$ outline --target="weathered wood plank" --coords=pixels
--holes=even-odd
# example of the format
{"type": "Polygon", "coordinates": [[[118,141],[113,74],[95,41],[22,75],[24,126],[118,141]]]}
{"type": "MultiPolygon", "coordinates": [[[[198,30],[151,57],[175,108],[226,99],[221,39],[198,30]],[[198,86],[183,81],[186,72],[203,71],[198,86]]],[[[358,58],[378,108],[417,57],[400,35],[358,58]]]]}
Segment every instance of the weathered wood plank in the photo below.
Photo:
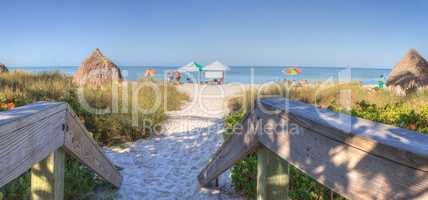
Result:
{"type": "Polygon", "coordinates": [[[95,172],[100,176],[111,183],[117,187],[120,187],[122,180],[120,173],[116,170],[114,166],[108,158],[104,154],[95,141],[90,137],[88,132],[82,124],[76,114],[70,109],[68,109],[66,123],[67,123],[67,127],[65,136],[64,147],[66,151],[95,172]]]}
{"type": "MultiPolygon", "coordinates": [[[[256,110],[256,114],[260,119],[260,124],[263,128],[263,132],[259,136],[260,143],[319,182],[335,191],[348,199],[383,199],[387,200],[396,199],[428,199],[428,173],[424,171],[410,167],[405,164],[398,162],[379,154],[378,147],[383,148],[379,143],[384,140],[377,141],[369,149],[367,145],[364,149],[345,143],[350,140],[342,140],[325,133],[328,130],[320,128],[317,124],[322,123],[323,118],[309,123],[300,119],[308,117],[308,115],[292,115],[296,109],[304,109],[291,107],[288,111],[291,112],[278,115],[272,115],[256,110]],[[276,126],[279,124],[285,124],[285,126],[276,126]]],[[[369,132],[374,131],[372,126],[365,127],[369,132]]],[[[272,109],[276,109],[279,105],[273,105],[272,109]]],[[[418,161],[419,164],[425,161],[418,161]]]]}
{"type": "Polygon", "coordinates": [[[288,117],[298,122],[300,126],[314,130],[321,134],[375,155],[389,159],[399,163],[428,172],[428,142],[428,136],[412,131],[372,121],[350,116],[345,114],[337,113],[326,109],[322,109],[301,102],[280,98],[262,99],[262,105],[269,106],[273,109],[280,110],[288,114],[288,117]]]}
{"type": "Polygon", "coordinates": [[[45,159],[38,163],[34,165],[31,170],[31,200],[63,200],[64,196],[64,176],[65,158],[64,149],[60,148],[53,153],[52,153],[45,159]]]}
{"type": "Polygon", "coordinates": [[[31,104],[16,108],[12,110],[0,112],[0,129],[2,134],[7,133],[34,123],[41,119],[63,110],[66,108],[66,104],[61,102],[40,102],[31,104]]]}
{"type": "Polygon", "coordinates": [[[44,102],[18,108],[14,110],[0,113],[0,187],[12,180],[31,168],[32,165],[39,162],[64,144],[64,137],[63,124],[65,121],[66,104],[62,103],[50,103],[44,102]]]}
{"type": "Polygon", "coordinates": [[[122,178],[112,164],[106,157],[93,139],[88,136],[86,130],[73,112],[65,103],[47,102],[42,102],[21,107],[5,112],[0,112],[0,187],[4,185],[20,175],[29,169],[35,164],[46,158],[48,155],[64,145],[66,150],[102,177],[109,181],[116,186],[120,186],[122,178]],[[64,132],[67,128],[67,133],[64,132]]]}
{"type": "Polygon", "coordinates": [[[288,162],[269,150],[262,145],[261,144],[257,152],[257,200],[288,200],[289,179],[288,162]]]}
{"type": "Polygon", "coordinates": [[[201,172],[198,176],[198,179],[201,186],[206,186],[225,171],[231,167],[234,163],[243,158],[250,153],[255,151],[258,145],[256,134],[257,127],[255,117],[256,116],[251,114],[246,116],[244,121],[242,124],[243,126],[241,130],[234,133],[220,148],[214,155],[213,158],[201,172]]]}

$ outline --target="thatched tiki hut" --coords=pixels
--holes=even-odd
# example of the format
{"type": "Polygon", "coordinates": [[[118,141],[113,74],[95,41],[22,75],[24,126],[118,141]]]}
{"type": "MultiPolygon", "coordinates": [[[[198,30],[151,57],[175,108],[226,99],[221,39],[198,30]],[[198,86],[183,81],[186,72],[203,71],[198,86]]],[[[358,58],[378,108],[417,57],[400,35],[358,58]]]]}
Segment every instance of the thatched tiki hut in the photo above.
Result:
{"type": "Polygon", "coordinates": [[[428,63],[415,49],[411,49],[401,60],[394,68],[390,74],[388,79],[386,83],[386,86],[397,94],[402,96],[415,91],[419,88],[423,87],[428,85],[428,63]]]}
{"type": "Polygon", "coordinates": [[[80,67],[76,73],[73,78],[73,83],[78,86],[82,86],[87,84],[93,86],[99,86],[107,82],[114,81],[122,81],[122,75],[120,70],[117,65],[116,65],[110,60],[104,56],[98,48],[80,65],[80,67]]]}
{"type": "Polygon", "coordinates": [[[7,72],[8,72],[8,69],[4,64],[0,63],[0,73],[7,72]]]}

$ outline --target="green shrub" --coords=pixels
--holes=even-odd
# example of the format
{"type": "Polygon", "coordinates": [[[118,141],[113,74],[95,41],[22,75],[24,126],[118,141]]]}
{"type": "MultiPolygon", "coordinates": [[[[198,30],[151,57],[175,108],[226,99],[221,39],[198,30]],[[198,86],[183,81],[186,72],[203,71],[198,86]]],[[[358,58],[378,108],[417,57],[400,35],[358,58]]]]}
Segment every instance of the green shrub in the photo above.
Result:
{"type": "Polygon", "coordinates": [[[237,162],[233,167],[231,171],[231,176],[233,184],[236,190],[240,191],[241,192],[247,197],[251,198],[255,198],[256,194],[257,178],[257,157],[255,153],[254,153],[237,162]]]}
{"type": "Polygon", "coordinates": [[[224,133],[224,139],[226,140],[230,137],[233,132],[235,127],[234,126],[240,122],[244,116],[244,112],[233,112],[227,116],[224,120],[225,129],[226,129],[224,133]]]}
{"type": "Polygon", "coordinates": [[[13,200],[30,199],[30,181],[31,173],[27,172],[25,173],[14,180],[10,182],[1,188],[0,189],[0,193],[2,194],[3,198],[9,200],[13,200]]]}
{"type": "MultiPolygon", "coordinates": [[[[64,175],[64,199],[85,199],[87,193],[93,190],[96,184],[104,183],[104,181],[99,179],[95,179],[95,175],[87,168],[81,165],[78,161],[74,159],[70,156],[66,156],[64,175]]],[[[21,200],[30,199],[30,183],[31,175],[30,170],[19,177],[9,183],[0,189],[0,193],[2,193],[5,199],[10,200],[21,200]]]]}
{"type": "Polygon", "coordinates": [[[426,105],[418,110],[411,108],[405,103],[397,103],[393,105],[378,106],[375,104],[370,104],[365,101],[361,101],[356,104],[351,110],[351,114],[362,118],[380,122],[420,132],[421,133],[427,133],[428,123],[428,108],[426,105]]]}

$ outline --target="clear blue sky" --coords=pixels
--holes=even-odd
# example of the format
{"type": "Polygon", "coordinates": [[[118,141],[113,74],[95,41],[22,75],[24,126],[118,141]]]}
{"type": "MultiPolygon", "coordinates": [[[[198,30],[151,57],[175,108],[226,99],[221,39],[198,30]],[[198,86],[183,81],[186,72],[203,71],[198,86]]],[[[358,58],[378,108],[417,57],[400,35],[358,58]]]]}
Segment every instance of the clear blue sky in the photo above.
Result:
{"type": "Polygon", "coordinates": [[[210,0],[134,0],[50,0],[9,0],[0,2],[0,61],[10,66],[63,66],[78,65],[95,48],[99,48],[118,65],[181,65],[193,60],[203,63],[219,60],[231,65],[265,65],[362,66],[390,66],[396,63],[409,48],[416,47],[423,56],[428,57],[428,0],[342,0],[296,1],[210,0]]]}

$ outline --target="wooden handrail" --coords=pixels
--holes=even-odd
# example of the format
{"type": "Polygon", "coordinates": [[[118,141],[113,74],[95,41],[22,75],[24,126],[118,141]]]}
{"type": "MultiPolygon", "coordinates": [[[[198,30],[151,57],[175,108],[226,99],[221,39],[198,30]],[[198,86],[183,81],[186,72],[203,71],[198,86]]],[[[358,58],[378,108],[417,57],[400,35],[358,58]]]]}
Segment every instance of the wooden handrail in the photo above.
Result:
{"type": "Polygon", "coordinates": [[[117,187],[121,187],[120,186],[122,179],[120,173],[116,169],[109,159],[105,156],[101,149],[93,139],[89,136],[88,132],[85,127],[80,121],[76,114],[69,107],[66,117],[66,129],[64,143],[64,148],[66,152],[73,156],[77,159],[95,172],[100,176],[111,183],[117,187]]]}
{"type": "Polygon", "coordinates": [[[56,102],[40,102],[34,104],[28,105],[4,112],[0,112],[0,188],[25,172],[33,166],[59,150],[63,149],[106,180],[119,188],[123,178],[110,161],[102,152],[100,148],[90,136],[84,126],[66,103],[56,102]]]}
{"type": "MultiPolygon", "coordinates": [[[[416,132],[331,111],[300,102],[281,98],[267,98],[260,100],[261,104],[252,113],[259,119],[253,122],[259,128],[254,132],[244,132],[245,136],[238,134],[231,135],[230,142],[225,142],[220,148],[211,162],[203,169],[198,178],[201,185],[205,186],[219,175],[218,171],[224,171],[248,153],[265,149],[288,162],[330,189],[349,199],[428,199],[428,136],[416,132]],[[249,150],[247,145],[242,149],[239,143],[246,143],[246,141],[255,141],[249,150]],[[241,156],[233,156],[237,154],[241,156]]],[[[258,181],[263,180],[258,176],[258,181]]],[[[277,175],[271,177],[281,177],[277,175]]]]}
{"type": "Polygon", "coordinates": [[[199,183],[204,186],[208,185],[212,181],[228,169],[233,166],[235,162],[243,158],[247,155],[253,152],[256,148],[258,144],[258,140],[255,136],[257,126],[254,122],[256,119],[254,113],[248,113],[244,118],[244,123],[243,129],[239,134],[235,134],[225,142],[219,150],[214,154],[213,158],[205,168],[201,172],[198,177],[199,183]]]}

